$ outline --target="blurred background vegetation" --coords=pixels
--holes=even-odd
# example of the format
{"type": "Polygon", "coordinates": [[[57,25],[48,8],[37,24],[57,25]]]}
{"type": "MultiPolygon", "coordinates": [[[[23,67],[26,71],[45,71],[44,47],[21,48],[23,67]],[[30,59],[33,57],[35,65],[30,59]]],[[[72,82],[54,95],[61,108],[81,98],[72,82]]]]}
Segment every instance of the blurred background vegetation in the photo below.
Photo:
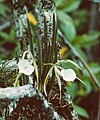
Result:
{"type": "MultiPolygon", "coordinates": [[[[58,26],[61,30],[65,36],[73,46],[75,49],[83,59],[88,65],[96,77],[99,83],[100,83],[100,36],[100,5],[99,0],[55,0],[55,1],[57,8],[58,22],[58,26]]],[[[80,73],[77,69],[78,68],[73,68],[77,73],[79,78],[83,80],[86,84],[86,86],[85,86],[81,83],[77,82],[73,83],[66,83],[66,88],[67,86],[68,90],[72,97],[73,102],[76,109],[76,110],[82,119],[83,120],[96,120],[97,117],[98,107],[100,100],[98,103],[98,93],[95,85],[89,74],[80,61],[77,61],[70,51],[68,47],[58,38],[58,40],[62,46],[61,51],[60,49],[61,58],[64,59],[71,59],[80,65],[84,73],[80,73]]],[[[10,0],[0,0],[0,62],[7,59],[11,59],[16,56],[18,47],[17,46],[17,41],[15,35],[15,29],[13,23],[14,23],[12,14],[11,9],[12,11],[12,7],[10,3],[10,0]]],[[[31,21],[33,25],[33,29],[36,29],[36,16],[32,13],[33,15],[30,21],[31,21]]],[[[65,66],[66,68],[70,66],[65,66]]]]}

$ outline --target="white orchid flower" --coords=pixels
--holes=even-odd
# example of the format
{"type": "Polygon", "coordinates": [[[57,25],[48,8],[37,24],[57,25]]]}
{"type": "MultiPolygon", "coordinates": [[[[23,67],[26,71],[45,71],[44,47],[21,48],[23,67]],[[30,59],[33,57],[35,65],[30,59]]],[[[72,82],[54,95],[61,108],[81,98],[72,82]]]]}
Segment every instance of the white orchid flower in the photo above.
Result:
{"type": "Polygon", "coordinates": [[[24,74],[29,76],[30,75],[34,72],[34,66],[32,66],[30,62],[28,60],[22,59],[21,61],[20,59],[18,63],[19,73],[24,73],[24,74]]]}
{"type": "Polygon", "coordinates": [[[62,69],[61,72],[61,74],[64,80],[67,81],[72,81],[72,82],[77,78],[76,74],[73,69],[62,69]]]}

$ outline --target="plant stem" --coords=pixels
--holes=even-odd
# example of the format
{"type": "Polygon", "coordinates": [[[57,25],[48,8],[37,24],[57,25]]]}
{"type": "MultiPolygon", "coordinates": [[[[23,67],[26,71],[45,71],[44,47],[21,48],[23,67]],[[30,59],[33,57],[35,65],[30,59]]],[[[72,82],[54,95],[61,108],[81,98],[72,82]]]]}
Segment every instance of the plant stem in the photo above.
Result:
{"type": "Polygon", "coordinates": [[[38,43],[39,55],[39,70],[40,68],[39,76],[39,80],[41,78],[42,70],[42,53],[41,44],[41,40],[39,38],[38,43]]]}
{"type": "Polygon", "coordinates": [[[58,29],[58,34],[60,38],[62,38],[63,41],[69,48],[73,53],[82,63],[89,73],[97,88],[100,89],[100,87],[98,81],[91,70],[87,64],[77,52],[74,48],[65,37],[61,31],[59,30],[58,29]]]}

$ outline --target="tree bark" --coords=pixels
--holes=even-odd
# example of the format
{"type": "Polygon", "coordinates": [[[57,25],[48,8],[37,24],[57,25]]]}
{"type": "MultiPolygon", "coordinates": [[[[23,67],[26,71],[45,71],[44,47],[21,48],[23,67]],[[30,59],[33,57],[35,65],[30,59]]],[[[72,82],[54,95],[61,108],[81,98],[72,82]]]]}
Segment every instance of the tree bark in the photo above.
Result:
{"type": "Polygon", "coordinates": [[[14,88],[15,87],[10,88],[12,87],[4,88],[0,88],[0,100],[17,100],[17,99],[29,97],[29,98],[32,97],[34,98],[33,101],[37,101],[38,105],[35,106],[40,109],[40,107],[42,111],[40,112],[45,112],[45,116],[46,116],[48,120],[66,120],[62,117],[56,112],[51,104],[47,102],[47,101],[41,93],[31,85],[27,84],[29,85],[26,85],[14,88]]]}

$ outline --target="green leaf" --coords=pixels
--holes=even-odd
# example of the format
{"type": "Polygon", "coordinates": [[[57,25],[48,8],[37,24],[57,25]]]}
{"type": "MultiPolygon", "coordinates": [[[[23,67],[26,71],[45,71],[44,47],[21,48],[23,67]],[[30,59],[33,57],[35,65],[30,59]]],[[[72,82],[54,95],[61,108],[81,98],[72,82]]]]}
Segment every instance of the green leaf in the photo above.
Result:
{"type": "Polygon", "coordinates": [[[93,2],[99,3],[100,1],[100,0],[93,0],[93,2]]]}
{"type": "Polygon", "coordinates": [[[0,32],[0,36],[6,41],[10,40],[9,39],[9,34],[8,34],[4,32],[0,32]]]}
{"type": "Polygon", "coordinates": [[[0,16],[1,14],[4,18],[5,17],[7,12],[9,12],[9,8],[5,5],[2,3],[0,3],[0,16]]]}
{"type": "Polygon", "coordinates": [[[83,108],[79,106],[75,105],[74,104],[75,109],[79,116],[81,116],[85,118],[89,119],[89,115],[87,111],[83,108]]]}
{"type": "MultiPolygon", "coordinates": [[[[100,65],[96,63],[90,63],[92,64],[88,64],[93,73],[97,76],[97,73],[99,76],[100,69],[100,65]]],[[[89,77],[90,76],[86,69],[84,67],[83,71],[85,75],[85,77],[89,77]]]]}
{"type": "Polygon", "coordinates": [[[69,1],[68,4],[64,10],[63,8],[63,11],[68,12],[72,12],[78,9],[79,6],[81,2],[80,0],[75,0],[77,1],[73,0],[71,1],[69,1]]]}
{"type": "Polygon", "coordinates": [[[89,81],[85,81],[86,85],[85,90],[85,95],[89,94],[92,90],[92,87],[89,81]]]}
{"type": "MultiPolygon", "coordinates": [[[[90,68],[96,77],[98,81],[98,82],[100,86],[100,65],[96,63],[90,63],[92,64],[88,64],[90,68]]],[[[90,75],[86,69],[84,67],[83,70],[84,78],[82,79],[85,79],[89,81],[89,82],[93,84],[95,83],[91,80],[90,75]]]]}
{"type": "Polygon", "coordinates": [[[16,43],[14,42],[17,42],[13,39],[15,39],[15,30],[13,29],[11,29],[9,37],[9,41],[16,43]]]}
{"type": "Polygon", "coordinates": [[[81,70],[82,70],[79,65],[77,65],[74,61],[70,60],[62,60],[58,62],[62,63],[66,63],[67,64],[68,63],[73,65],[81,70]]]}
{"type": "Polygon", "coordinates": [[[67,69],[68,68],[72,68],[73,69],[77,68],[81,70],[82,70],[79,65],[77,65],[74,61],[70,60],[60,60],[59,62],[62,66],[62,68],[67,69]]]}
{"type": "Polygon", "coordinates": [[[93,63],[89,64],[89,65],[91,69],[94,74],[99,74],[100,70],[100,64],[96,63],[93,63]]]}
{"type": "Polygon", "coordinates": [[[89,34],[85,34],[77,36],[73,42],[74,45],[78,45],[81,44],[81,47],[88,48],[100,42],[98,41],[100,40],[98,40],[100,36],[100,32],[98,31],[94,31],[96,32],[90,32],[89,34]]]}
{"type": "Polygon", "coordinates": [[[64,7],[68,2],[68,0],[55,0],[56,5],[58,9],[60,9],[64,7]]]}
{"type": "Polygon", "coordinates": [[[72,97],[72,99],[75,99],[78,95],[78,90],[79,92],[78,85],[77,83],[72,83],[70,84],[72,85],[67,88],[68,90],[68,94],[69,92],[72,97]]]}
{"type": "Polygon", "coordinates": [[[69,0],[71,1],[67,0],[56,0],[57,9],[60,10],[64,11],[65,12],[72,12],[76,10],[79,6],[81,2],[80,0],[69,0]]]}
{"type": "Polygon", "coordinates": [[[86,55],[83,51],[82,49],[81,51],[80,45],[76,46],[74,48],[80,56],[81,58],[82,56],[82,59],[86,61],[87,63],[88,59],[86,55]]]}
{"type": "Polygon", "coordinates": [[[69,40],[71,41],[75,38],[76,34],[76,31],[75,26],[72,19],[70,18],[71,17],[66,14],[60,11],[58,11],[58,18],[60,23],[59,26],[62,31],[69,40]]]}

